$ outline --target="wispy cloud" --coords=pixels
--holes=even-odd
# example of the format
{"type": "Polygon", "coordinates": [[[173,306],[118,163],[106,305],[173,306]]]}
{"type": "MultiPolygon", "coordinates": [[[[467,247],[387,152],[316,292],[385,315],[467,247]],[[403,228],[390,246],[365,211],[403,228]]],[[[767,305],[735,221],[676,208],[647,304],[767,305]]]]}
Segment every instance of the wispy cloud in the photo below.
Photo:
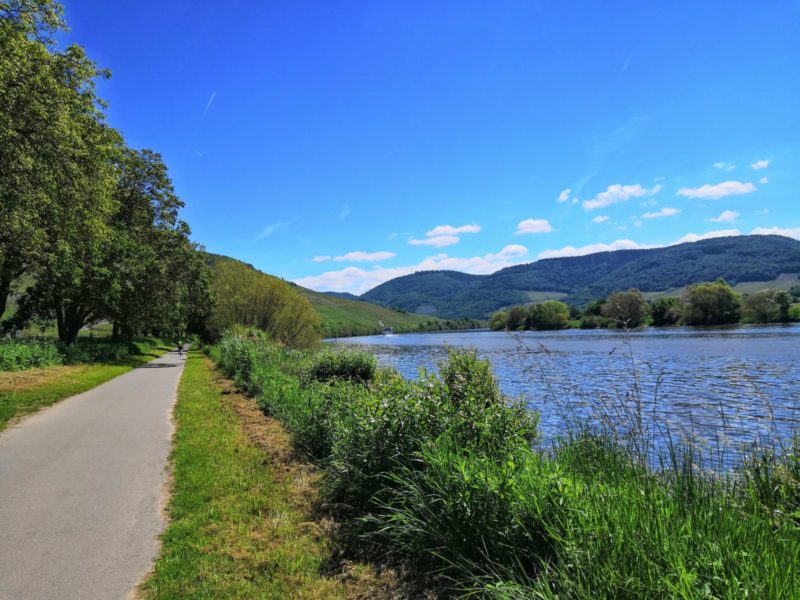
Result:
{"type": "Polygon", "coordinates": [[[727,196],[749,194],[758,190],[752,182],[727,181],[717,184],[706,184],[696,188],[684,187],[678,190],[677,195],[695,199],[718,199],[727,196]]]}
{"type": "Polygon", "coordinates": [[[756,170],[760,170],[768,168],[770,164],[771,160],[769,159],[761,159],[755,161],[750,165],[752,169],[756,170]]]}
{"type": "Polygon", "coordinates": [[[339,215],[340,220],[344,220],[352,213],[351,209],[349,205],[345,205],[342,209],[339,215]]]}
{"type": "Polygon", "coordinates": [[[599,208],[603,208],[617,203],[627,201],[632,198],[650,196],[659,192],[663,187],[658,184],[649,189],[644,187],[639,184],[629,185],[614,184],[609,186],[606,190],[598,194],[593,198],[582,203],[584,210],[593,210],[599,208]]]}
{"type": "Polygon", "coordinates": [[[256,236],[255,240],[260,240],[266,238],[270,236],[280,229],[289,225],[297,221],[297,217],[288,221],[287,221],[270,224],[263,228],[260,233],[256,236]]]}
{"type": "Polygon", "coordinates": [[[708,219],[708,221],[713,222],[720,222],[731,223],[735,222],[740,215],[738,212],[730,210],[724,210],[719,216],[708,219]]]}
{"type": "Polygon", "coordinates": [[[647,212],[641,215],[641,218],[648,219],[660,218],[674,216],[680,213],[682,211],[679,209],[666,207],[657,211],[647,212]]]}
{"type": "Polygon", "coordinates": [[[769,183],[769,179],[766,177],[762,177],[759,179],[759,183],[762,184],[767,184],[769,183]]]}
{"type": "Polygon", "coordinates": [[[444,247],[457,244],[461,241],[458,236],[448,235],[442,235],[421,239],[411,238],[408,243],[415,246],[421,246],[444,247]]]}
{"type": "Polygon", "coordinates": [[[320,255],[312,257],[312,262],[324,262],[332,260],[333,257],[329,255],[320,255]]]}
{"type": "Polygon", "coordinates": [[[552,232],[554,230],[548,220],[544,219],[527,219],[518,223],[515,233],[516,235],[525,234],[535,234],[552,232]]]}
{"type": "Polygon", "coordinates": [[[338,256],[332,256],[328,255],[316,256],[312,258],[312,262],[325,262],[329,261],[342,262],[370,262],[375,263],[395,257],[396,253],[385,251],[370,252],[358,251],[354,251],[338,256]]]}
{"type": "Polygon", "coordinates": [[[558,203],[563,203],[569,200],[570,196],[572,192],[571,188],[565,188],[559,195],[557,199],[558,203]]]}
{"type": "Polygon", "coordinates": [[[714,163],[713,167],[716,169],[721,170],[728,172],[735,170],[735,166],[733,163],[729,163],[720,161],[714,163]]]}
{"type": "Polygon", "coordinates": [[[600,215],[602,216],[597,216],[592,219],[592,223],[599,224],[605,223],[609,221],[611,217],[604,215],[600,215]]]}

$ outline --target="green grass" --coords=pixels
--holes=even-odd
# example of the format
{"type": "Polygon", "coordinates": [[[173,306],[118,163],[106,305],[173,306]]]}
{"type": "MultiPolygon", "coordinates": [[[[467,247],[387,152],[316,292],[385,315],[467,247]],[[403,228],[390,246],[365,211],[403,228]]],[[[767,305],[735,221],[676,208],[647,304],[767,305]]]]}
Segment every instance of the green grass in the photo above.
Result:
{"type": "Polygon", "coordinates": [[[123,361],[113,364],[90,364],[66,366],[57,366],[21,371],[0,373],[0,431],[6,428],[11,421],[32,413],[66,398],[93,388],[163,354],[170,349],[151,339],[148,343],[138,343],[139,354],[130,355],[123,361]]]}
{"type": "MultiPolygon", "coordinates": [[[[143,586],[143,597],[168,599],[183,598],[345,598],[345,586],[319,573],[328,555],[326,536],[308,516],[308,502],[314,495],[314,474],[275,462],[244,432],[241,418],[234,409],[237,394],[223,394],[205,358],[197,351],[191,351],[179,386],[175,417],[177,427],[172,458],[174,483],[169,508],[169,525],[162,537],[162,550],[152,576],[143,586]]],[[[278,431],[257,425],[261,438],[273,448],[287,444],[278,431]]]]}

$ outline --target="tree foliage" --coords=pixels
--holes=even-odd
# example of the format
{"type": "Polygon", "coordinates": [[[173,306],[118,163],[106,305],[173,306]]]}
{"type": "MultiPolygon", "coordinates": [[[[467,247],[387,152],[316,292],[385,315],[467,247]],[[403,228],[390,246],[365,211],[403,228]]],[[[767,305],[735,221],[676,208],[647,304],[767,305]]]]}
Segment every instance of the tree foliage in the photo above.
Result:
{"type": "Polygon", "coordinates": [[[530,305],[526,328],[540,330],[551,330],[560,329],[565,328],[570,317],[569,307],[564,303],[557,301],[546,301],[541,303],[530,305]]]}
{"type": "Polygon", "coordinates": [[[627,291],[613,293],[606,300],[601,309],[602,315],[616,323],[618,327],[631,328],[642,326],[645,317],[649,311],[648,305],[642,293],[637,289],[632,289],[627,291]]]}
{"type": "Polygon", "coordinates": [[[165,166],[156,152],[128,149],[121,134],[105,123],[105,103],[95,94],[95,81],[110,75],[88,58],[82,48],[74,44],[61,51],[52,42],[53,34],[65,28],[60,5],[49,0],[15,0],[0,2],[0,318],[5,312],[12,286],[24,275],[31,283],[21,296],[13,319],[4,321],[5,330],[27,327],[32,322],[56,322],[60,341],[71,345],[84,325],[101,320],[112,321],[117,338],[144,333],[183,333],[209,309],[207,269],[198,248],[189,241],[189,227],[177,217],[183,203],[176,197],[165,166]]]}
{"type": "Polygon", "coordinates": [[[254,327],[266,332],[272,339],[291,347],[307,347],[320,339],[320,320],[307,299],[282,280],[264,274],[236,261],[226,260],[216,260],[214,269],[213,288],[216,304],[208,323],[209,335],[216,340],[229,328],[235,325],[254,327]]]}
{"type": "Polygon", "coordinates": [[[690,286],[684,294],[683,299],[685,306],[683,320],[687,325],[715,325],[730,324],[739,322],[741,314],[741,298],[722,278],[714,282],[708,282],[690,286]]]}
{"type": "Polygon", "coordinates": [[[682,318],[683,308],[680,298],[674,297],[662,297],[653,301],[650,306],[650,312],[652,319],[653,326],[669,326],[678,324],[682,318]]]}

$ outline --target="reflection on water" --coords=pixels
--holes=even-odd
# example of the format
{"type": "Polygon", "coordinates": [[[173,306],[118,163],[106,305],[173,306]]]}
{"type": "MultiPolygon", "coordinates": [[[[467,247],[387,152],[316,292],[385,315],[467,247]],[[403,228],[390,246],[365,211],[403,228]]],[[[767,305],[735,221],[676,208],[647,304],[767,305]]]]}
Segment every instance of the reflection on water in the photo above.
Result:
{"type": "Polygon", "coordinates": [[[541,412],[541,429],[549,438],[563,431],[567,422],[598,420],[600,414],[620,418],[619,426],[632,413],[619,408],[635,408],[639,397],[644,427],[662,444],[668,435],[674,440],[692,439],[704,446],[710,455],[719,451],[720,446],[737,447],[757,441],[788,440],[798,431],[800,394],[800,325],[778,325],[757,327],[648,329],[630,333],[629,343],[620,331],[606,330],[508,333],[479,331],[360,337],[329,341],[336,345],[364,348],[374,353],[381,363],[392,366],[406,377],[416,377],[420,365],[432,370],[446,355],[446,346],[475,348],[479,355],[490,360],[505,393],[523,397],[529,406],[541,412]]]}

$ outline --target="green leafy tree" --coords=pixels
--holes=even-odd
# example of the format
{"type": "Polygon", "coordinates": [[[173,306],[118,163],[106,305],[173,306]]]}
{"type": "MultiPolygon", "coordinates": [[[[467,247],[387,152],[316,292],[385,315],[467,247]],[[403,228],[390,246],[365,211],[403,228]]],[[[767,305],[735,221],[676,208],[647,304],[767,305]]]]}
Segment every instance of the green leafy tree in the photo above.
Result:
{"type": "Polygon", "coordinates": [[[561,302],[552,300],[532,305],[529,309],[529,311],[526,327],[531,329],[542,330],[548,330],[561,329],[565,327],[570,317],[569,307],[565,304],[561,302]]]}
{"type": "Polygon", "coordinates": [[[508,313],[505,311],[496,311],[491,317],[489,323],[490,328],[495,331],[505,330],[507,326],[508,320],[508,313]]]}
{"type": "Polygon", "coordinates": [[[739,322],[741,314],[741,298],[724,280],[720,279],[715,282],[707,282],[694,285],[689,287],[684,294],[683,299],[685,306],[683,320],[687,325],[715,325],[730,324],[739,322]]]}
{"type": "Polygon", "coordinates": [[[216,339],[227,329],[235,325],[255,327],[265,332],[274,340],[292,347],[307,347],[320,339],[320,320],[308,300],[284,281],[267,275],[235,261],[216,261],[213,278],[213,287],[215,306],[208,323],[210,336],[216,339]]]}
{"type": "Polygon", "coordinates": [[[653,326],[669,326],[676,325],[680,320],[682,315],[683,309],[680,298],[675,297],[663,297],[655,300],[651,303],[650,312],[653,326]]]}
{"type": "Polygon", "coordinates": [[[780,290],[775,293],[773,300],[778,308],[779,318],[780,322],[786,322],[790,321],[789,311],[792,305],[792,296],[786,290],[780,290]]]}
{"type": "Polygon", "coordinates": [[[514,331],[524,327],[528,315],[524,306],[514,306],[507,310],[507,319],[506,328],[510,331],[514,331]]]}
{"type": "Polygon", "coordinates": [[[779,307],[775,300],[775,293],[770,290],[764,290],[745,297],[742,304],[742,314],[743,318],[750,322],[759,323],[769,323],[779,320],[780,314],[779,307]]]}
{"type": "Polygon", "coordinates": [[[611,294],[607,299],[601,310],[603,316],[615,322],[619,327],[632,328],[639,327],[643,322],[649,310],[648,305],[643,295],[639,290],[633,289],[628,291],[611,294]]]}

